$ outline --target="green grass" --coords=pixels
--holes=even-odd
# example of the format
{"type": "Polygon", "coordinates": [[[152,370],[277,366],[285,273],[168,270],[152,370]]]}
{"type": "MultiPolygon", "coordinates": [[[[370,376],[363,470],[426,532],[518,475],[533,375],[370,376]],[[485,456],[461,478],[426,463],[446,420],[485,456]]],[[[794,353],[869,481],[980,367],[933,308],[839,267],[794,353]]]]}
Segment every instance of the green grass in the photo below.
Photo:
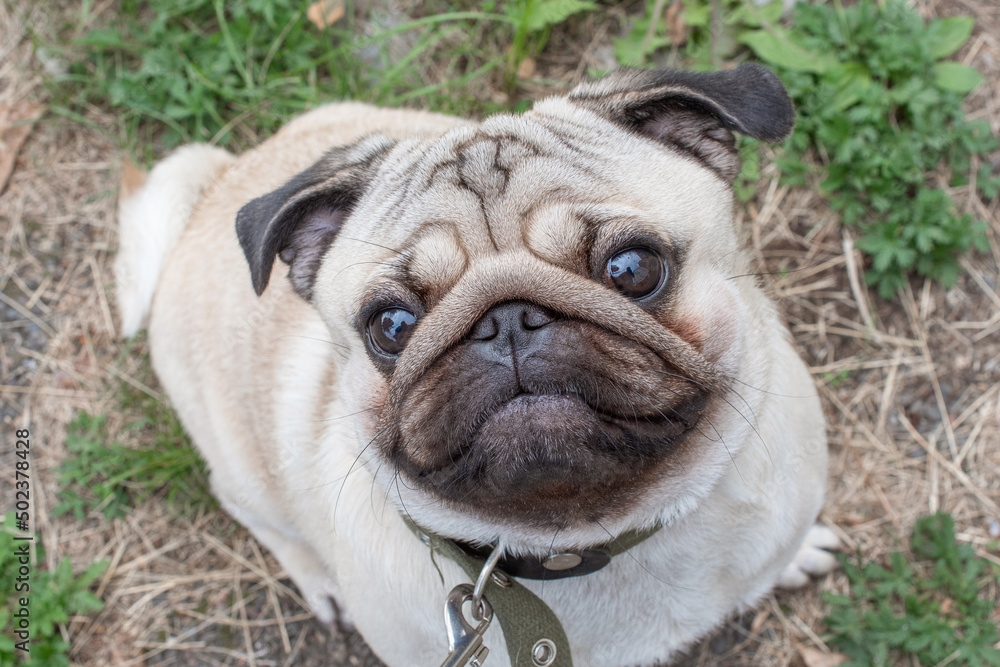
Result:
{"type": "MultiPolygon", "coordinates": [[[[508,55],[505,82],[509,89],[516,85],[516,74],[521,63],[527,57],[537,55],[544,47],[549,37],[552,27],[557,26],[565,21],[571,16],[597,9],[597,3],[586,0],[515,0],[504,3],[505,14],[514,28],[508,55]]],[[[483,4],[493,9],[496,1],[483,4]]]]}
{"type": "MultiPolygon", "coordinates": [[[[373,17],[371,25],[383,25],[370,35],[356,29],[351,8],[344,19],[322,31],[306,18],[307,1],[273,3],[269,0],[123,0],[117,20],[111,25],[72,30],[66,45],[45,44],[70,62],[69,72],[52,80],[57,112],[79,119],[90,104],[110,109],[119,117],[127,144],[166,149],[183,142],[200,141],[243,149],[268,136],[296,114],[329,101],[349,99],[388,106],[406,105],[465,115],[480,115],[514,107],[495,103],[484,92],[491,76],[500,77],[505,64],[516,67],[554,20],[561,20],[589,4],[553,0],[512,3],[505,11],[481,11],[477,3],[448,3],[431,0],[422,9],[425,14],[398,24],[390,17],[373,17]],[[506,56],[503,49],[515,33],[520,45],[506,56]]],[[[78,23],[88,26],[85,3],[78,23]]]]}
{"type": "Polygon", "coordinates": [[[72,514],[79,520],[95,510],[107,518],[123,517],[134,506],[158,494],[184,514],[213,509],[217,504],[210,493],[205,464],[193,446],[172,409],[129,385],[123,383],[120,393],[119,409],[126,414],[138,416],[123,430],[139,432],[140,446],[133,448],[109,441],[105,416],[80,412],[69,425],[66,442],[68,454],[59,467],[60,501],[52,511],[56,515],[72,514]]]}
{"type": "Polygon", "coordinates": [[[34,541],[37,551],[37,562],[33,565],[29,580],[30,590],[18,592],[15,588],[18,566],[15,548],[28,542],[14,540],[14,514],[9,513],[3,517],[3,525],[0,531],[0,667],[69,667],[69,645],[63,638],[58,625],[67,623],[71,615],[85,614],[101,610],[104,603],[90,591],[92,584],[106,569],[108,563],[101,561],[92,564],[75,575],[69,559],[63,558],[52,572],[39,569],[44,559],[44,552],[37,534],[34,541]],[[17,651],[11,630],[14,626],[14,614],[19,608],[18,599],[25,596],[29,596],[30,641],[28,653],[17,651]]]}
{"type": "Polygon", "coordinates": [[[852,659],[845,667],[861,667],[906,664],[933,666],[947,663],[969,667],[1000,666],[1000,650],[993,647],[1000,639],[996,621],[991,616],[997,604],[998,567],[978,557],[970,545],[956,543],[951,515],[937,514],[916,521],[910,544],[911,552],[893,552],[885,565],[846,558],[840,559],[850,583],[850,596],[826,594],[831,611],[825,622],[833,634],[827,642],[852,659]]]}

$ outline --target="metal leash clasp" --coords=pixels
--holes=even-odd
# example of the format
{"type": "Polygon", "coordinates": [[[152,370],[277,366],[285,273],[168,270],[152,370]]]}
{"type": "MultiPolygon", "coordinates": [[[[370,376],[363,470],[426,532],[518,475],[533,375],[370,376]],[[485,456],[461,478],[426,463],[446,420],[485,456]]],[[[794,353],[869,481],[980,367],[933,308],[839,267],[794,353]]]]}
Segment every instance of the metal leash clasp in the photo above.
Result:
{"type": "Polygon", "coordinates": [[[474,626],[466,620],[462,608],[465,603],[472,600],[474,588],[471,584],[462,583],[451,590],[445,604],[445,620],[449,641],[449,654],[440,667],[482,667],[489,650],[483,643],[483,637],[493,617],[492,607],[486,599],[481,600],[479,612],[482,617],[478,624],[474,626]]]}
{"type": "Polygon", "coordinates": [[[451,590],[445,602],[444,615],[449,644],[449,654],[440,667],[482,667],[489,652],[488,647],[483,643],[484,635],[493,618],[493,608],[483,594],[483,590],[502,552],[502,548],[497,546],[491,554],[480,573],[475,586],[468,583],[459,584],[451,590]],[[472,602],[472,617],[478,624],[474,627],[465,617],[463,607],[466,602],[472,602]]]}

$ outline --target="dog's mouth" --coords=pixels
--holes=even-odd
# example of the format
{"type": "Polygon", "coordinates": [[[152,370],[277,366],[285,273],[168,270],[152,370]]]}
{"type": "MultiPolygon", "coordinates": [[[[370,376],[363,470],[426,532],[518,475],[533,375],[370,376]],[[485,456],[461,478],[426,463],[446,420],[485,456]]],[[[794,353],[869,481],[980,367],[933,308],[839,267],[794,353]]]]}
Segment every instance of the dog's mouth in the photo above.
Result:
{"type": "Polygon", "coordinates": [[[589,405],[583,396],[575,392],[540,394],[521,392],[482,418],[482,424],[473,436],[474,441],[484,431],[488,432],[509,420],[513,420],[527,428],[534,426],[546,427],[559,421],[579,417],[586,418],[592,413],[603,421],[613,421],[621,419],[613,415],[609,414],[596,407],[589,405]]]}
{"type": "MultiPolygon", "coordinates": [[[[582,394],[571,391],[564,393],[552,393],[538,394],[522,392],[497,408],[481,420],[481,425],[472,436],[470,446],[489,446],[501,434],[521,435],[525,441],[560,437],[565,431],[580,431],[582,426],[593,427],[592,422],[598,422],[610,428],[624,429],[635,437],[631,444],[635,450],[643,436],[664,439],[680,435],[694,427],[700,417],[707,396],[701,392],[695,393],[680,405],[637,405],[631,400],[632,413],[628,415],[616,414],[612,409],[597,402],[592,403],[582,394]]],[[[517,455],[517,446],[512,453],[517,455]]]]}
{"type": "Polygon", "coordinates": [[[598,521],[620,514],[638,492],[666,474],[680,474],[690,456],[690,432],[698,430],[710,396],[704,385],[682,376],[651,351],[617,337],[612,347],[605,338],[597,350],[586,326],[569,327],[556,345],[511,365],[479,363],[459,347],[438,361],[409,393],[395,417],[394,441],[379,445],[409,482],[462,510],[530,524],[566,526],[577,521],[598,521]]]}

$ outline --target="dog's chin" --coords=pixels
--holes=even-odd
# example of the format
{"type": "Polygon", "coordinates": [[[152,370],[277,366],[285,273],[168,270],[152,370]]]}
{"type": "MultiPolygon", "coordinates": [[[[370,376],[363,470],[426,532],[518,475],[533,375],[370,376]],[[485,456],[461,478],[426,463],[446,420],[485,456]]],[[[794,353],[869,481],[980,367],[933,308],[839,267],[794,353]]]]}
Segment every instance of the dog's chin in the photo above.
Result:
{"type": "Polygon", "coordinates": [[[416,487],[445,501],[453,509],[495,522],[564,529],[578,525],[622,518],[643,491],[665,475],[682,474],[690,459],[689,434],[695,429],[709,397],[700,391],[664,415],[638,419],[597,410],[578,394],[519,394],[491,412],[461,447],[449,448],[439,461],[418,463],[403,453],[397,465],[416,487]]]}

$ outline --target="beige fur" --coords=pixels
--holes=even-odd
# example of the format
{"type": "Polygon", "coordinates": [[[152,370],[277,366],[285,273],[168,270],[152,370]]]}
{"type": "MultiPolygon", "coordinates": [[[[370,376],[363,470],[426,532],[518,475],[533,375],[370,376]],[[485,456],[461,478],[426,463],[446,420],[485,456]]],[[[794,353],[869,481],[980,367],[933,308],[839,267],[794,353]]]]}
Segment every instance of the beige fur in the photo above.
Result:
{"type": "MultiPolygon", "coordinates": [[[[200,187],[157,181],[158,173],[122,210],[123,239],[145,223],[147,200],[181,190],[193,210],[173,251],[164,246],[141,282],[158,281],[149,326],[153,363],[188,432],[209,464],[215,495],[276,555],[322,620],[351,620],[389,665],[438,665],[447,651],[441,611],[448,589],[467,578],[454,563],[439,560],[443,584],[425,546],[402,524],[402,510],[432,532],[472,542],[503,542],[512,553],[605,543],[612,534],[661,522],[665,528],[596,574],[553,582],[524,581],[556,612],[567,631],[576,665],[634,665],[666,660],[742,606],[752,604],[775,584],[802,585],[805,572],[826,572],[832,565],[818,549],[834,546],[827,533],[814,531],[795,559],[820,508],[826,473],[826,437],[815,389],[772,305],[751,277],[733,224],[731,190],[720,174],[685,153],[626,132],[592,111],[563,100],[548,100],[525,116],[496,116],[479,125],[439,115],[344,104],[323,107],[296,119],[270,140],[235,160],[199,161],[200,187]],[[671,459],[619,497],[593,500],[598,522],[569,515],[561,529],[473,510],[399,478],[374,441],[387,423],[403,428],[422,408],[432,412],[441,385],[429,381],[452,349],[494,304],[526,299],[581,323],[583,334],[614,343],[613,362],[632,373],[626,390],[651,395],[674,382],[664,401],[692,386],[646,369],[658,358],[713,392],[699,427],[671,459]],[[321,262],[310,304],[295,294],[279,261],[262,296],[255,295],[233,223],[244,204],[276,189],[321,158],[327,147],[348,145],[374,132],[396,141],[321,262]],[[683,264],[664,304],[646,311],[587,276],[586,256],[639,232],[684,248],[683,264]],[[427,310],[388,380],[373,364],[355,327],[356,310],[373,295],[400,290],[399,270],[405,256],[408,285],[422,294],[427,310]]],[[[490,665],[511,664],[497,622],[487,632],[490,665]]],[[[121,263],[142,268],[147,256],[123,243],[121,263]]],[[[144,305],[130,296],[124,304],[133,325],[144,305]]],[[[414,449],[418,461],[434,453],[414,449]]]]}

